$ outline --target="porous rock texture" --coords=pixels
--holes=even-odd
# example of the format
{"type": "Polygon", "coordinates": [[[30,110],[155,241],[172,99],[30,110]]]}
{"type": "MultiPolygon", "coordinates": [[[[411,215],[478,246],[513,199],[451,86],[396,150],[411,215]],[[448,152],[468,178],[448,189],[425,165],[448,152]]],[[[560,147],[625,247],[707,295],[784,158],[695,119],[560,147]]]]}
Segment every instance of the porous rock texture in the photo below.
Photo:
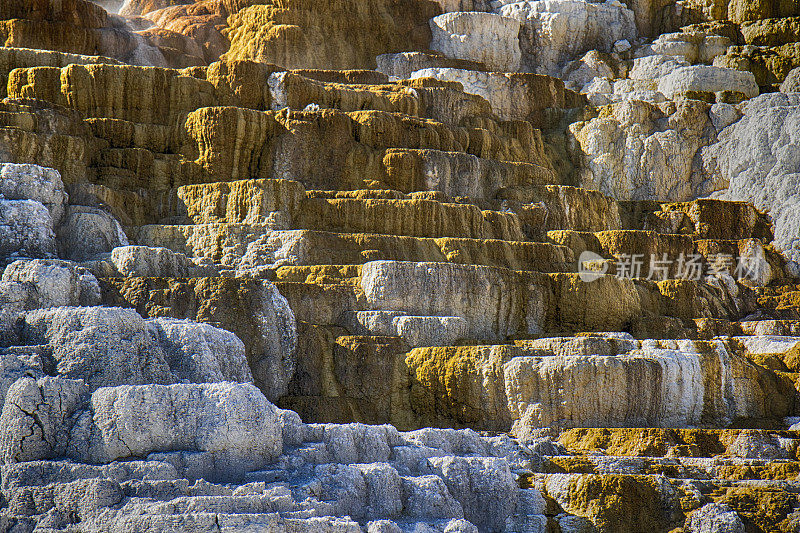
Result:
{"type": "Polygon", "coordinates": [[[557,0],[510,2],[503,0],[499,10],[501,14],[518,20],[524,24],[524,32],[520,41],[525,53],[526,66],[536,72],[544,74],[553,74],[558,70],[558,66],[567,60],[573,59],[590,50],[610,52],[618,41],[630,41],[636,38],[635,14],[621,2],[614,0],[609,0],[603,3],[592,3],[581,0],[557,0]]]}
{"type": "Polygon", "coordinates": [[[796,122],[800,117],[800,97],[797,93],[764,95],[750,101],[741,107],[742,119],[725,129],[716,143],[702,150],[703,171],[713,180],[719,180],[719,187],[724,187],[719,197],[750,201],[759,208],[770,212],[775,223],[776,233],[776,244],[795,262],[800,261],[800,198],[798,194],[798,180],[795,151],[797,129],[796,122]]]}
{"type": "Polygon", "coordinates": [[[0,3],[0,331],[0,529],[10,531],[248,531],[357,533],[800,532],[800,248],[799,153],[800,10],[794,2],[727,0],[374,0],[36,0],[0,3]]]}

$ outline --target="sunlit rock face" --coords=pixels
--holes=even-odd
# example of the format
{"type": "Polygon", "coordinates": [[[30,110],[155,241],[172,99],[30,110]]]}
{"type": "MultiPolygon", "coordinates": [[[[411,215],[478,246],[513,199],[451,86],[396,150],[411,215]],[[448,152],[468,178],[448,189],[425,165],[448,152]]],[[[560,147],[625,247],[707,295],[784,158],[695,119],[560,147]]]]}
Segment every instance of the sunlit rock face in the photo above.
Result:
{"type": "Polygon", "coordinates": [[[557,72],[557,67],[566,61],[573,59],[590,50],[611,52],[616,42],[625,40],[630,41],[635,40],[637,33],[633,11],[626,9],[623,4],[612,0],[604,3],[591,3],[578,0],[548,0],[544,2],[531,1],[521,2],[505,2],[499,11],[502,15],[519,20],[524,26],[521,42],[526,68],[538,73],[551,74],[557,72]]]}
{"type": "Polygon", "coordinates": [[[764,95],[747,102],[740,107],[742,118],[722,131],[718,142],[704,149],[702,153],[703,172],[726,188],[721,197],[749,201],[771,214],[775,223],[776,243],[790,259],[796,262],[800,260],[798,238],[798,219],[797,174],[794,170],[796,157],[795,151],[800,99],[796,94],[764,95]]]}
{"type": "Polygon", "coordinates": [[[261,0],[37,0],[0,4],[0,358],[0,521],[8,531],[264,531],[352,533],[793,532],[800,528],[800,253],[797,197],[800,13],[790,2],[708,0],[539,0],[261,0]]]}

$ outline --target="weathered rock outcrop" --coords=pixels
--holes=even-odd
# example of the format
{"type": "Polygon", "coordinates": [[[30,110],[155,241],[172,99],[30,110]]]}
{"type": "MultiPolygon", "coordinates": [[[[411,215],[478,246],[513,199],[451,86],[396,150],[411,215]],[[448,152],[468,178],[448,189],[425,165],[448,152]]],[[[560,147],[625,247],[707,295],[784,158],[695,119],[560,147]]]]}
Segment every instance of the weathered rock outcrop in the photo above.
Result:
{"type": "MultiPolygon", "coordinates": [[[[142,316],[187,319],[219,325],[231,332],[245,342],[246,354],[255,383],[269,397],[276,398],[282,395],[294,371],[293,353],[296,345],[295,318],[286,301],[271,283],[265,281],[222,278],[204,278],[181,280],[158,278],[133,278],[129,279],[109,279],[104,282],[104,303],[112,305],[122,305],[134,307],[142,316]]],[[[132,309],[124,312],[135,314],[132,309]]]]}
{"type": "Polygon", "coordinates": [[[505,16],[513,18],[523,23],[524,29],[520,40],[523,53],[523,65],[532,71],[544,74],[556,74],[566,61],[577,58],[582,54],[593,49],[610,52],[616,42],[624,40],[633,41],[636,37],[636,27],[633,13],[620,2],[591,3],[580,0],[549,0],[545,2],[527,1],[514,3],[503,1],[499,12],[505,16]]]}
{"type": "Polygon", "coordinates": [[[230,59],[252,59],[289,68],[326,68],[330,69],[371,68],[375,66],[375,56],[384,53],[426,48],[430,39],[428,20],[439,13],[438,6],[433,2],[421,0],[400,4],[383,0],[367,4],[353,0],[327,0],[321,3],[304,0],[295,0],[285,5],[255,5],[243,8],[231,17],[227,34],[231,44],[226,56],[230,59]]]}
{"type": "Polygon", "coordinates": [[[71,379],[82,379],[91,390],[106,386],[115,386],[123,384],[172,383],[183,380],[195,382],[234,380],[248,380],[249,376],[243,349],[239,350],[239,341],[229,333],[209,327],[184,323],[147,322],[133,310],[96,307],[55,307],[26,313],[20,337],[21,344],[32,346],[48,346],[47,357],[58,375],[71,379]],[[227,346],[224,351],[232,350],[226,355],[220,348],[227,346]]]}
{"type": "Polygon", "coordinates": [[[714,188],[702,174],[693,174],[693,161],[699,149],[713,141],[717,133],[711,121],[708,104],[690,100],[656,105],[638,101],[615,104],[604,114],[587,122],[574,123],[570,128],[586,161],[581,177],[581,186],[596,189],[616,198],[627,200],[656,200],[683,201],[712,192],[714,188]]]}
{"type": "Polygon", "coordinates": [[[368,304],[375,309],[401,311],[429,315],[461,316],[467,320],[469,337],[485,339],[500,338],[521,332],[536,333],[543,330],[544,301],[549,289],[544,279],[533,277],[529,280],[513,272],[501,269],[455,265],[443,263],[379,262],[366,263],[363,268],[362,284],[368,304]]]}
{"type": "Polygon", "coordinates": [[[100,303],[100,289],[96,278],[86,269],[67,261],[34,259],[32,260],[17,260],[6,267],[0,279],[7,284],[5,291],[20,289],[27,293],[26,304],[22,310],[69,306],[94,306],[100,303]]]}
{"type": "Polygon", "coordinates": [[[56,257],[56,243],[53,228],[54,224],[49,212],[45,206],[38,202],[31,200],[0,200],[0,256],[7,262],[19,257],[52,258],[56,257]]]}
{"type": "Polygon", "coordinates": [[[800,261],[796,251],[798,230],[797,201],[793,150],[787,148],[796,144],[794,122],[798,116],[798,106],[800,102],[794,94],[762,95],[741,106],[742,118],[721,132],[719,142],[702,150],[703,173],[717,184],[715,188],[727,189],[722,196],[726,198],[753,202],[758,207],[770,212],[775,223],[776,243],[790,259],[796,262],[800,261]]]}
{"type": "Polygon", "coordinates": [[[733,69],[728,69],[717,67],[694,66],[675,69],[658,81],[658,90],[670,99],[682,93],[702,92],[711,93],[729,91],[741,93],[748,97],[753,97],[759,95],[759,90],[755,78],[752,74],[733,69]]]}
{"type": "Polygon", "coordinates": [[[49,377],[37,379],[26,378],[18,379],[7,392],[0,420],[2,424],[2,431],[0,435],[1,459],[4,464],[62,457],[67,453],[70,432],[74,423],[73,416],[80,410],[88,395],[87,387],[80,380],[67,380],[49,377]]]}
{"type": "Polygon", "coordinates": [[[558,79],[543,75],[485,72],[447,68],[426,68],[412,73],[411,78],[431,77],[446,81],[453,81],[461,83],[465,91],[482,96],[490,103],[494,112],[504,120],[541,120],[539,116],[545,109],[567,107],[563,83],[558,79]]]}
{"type": "Polygon", "coordinates": [[[149,385],[102,388],[89,395],[80,381],[44,378],[38,382],[31,379],[19,380],[9,391],[2,415],[4,422],[1,437],[3,463],[7,464],[65,456],[84,463],[107,464],[118,459],[149,458],[173,464],[183,472],[214,479],[236,479],[246,469],[256,469],[267,464],[281,453],[283,441],[277,411],[253,386],[227,383],[196,385],[149,385]],[[30,424],[34,426],[35,439],[29,439],[30,424]]]}
{"type": "Polygon", "coordinates": [[[471,12],[455,12],[441,15],[431,19],[432,39],[431,48],[453,58],[481,63],[491,70],[506,72],[520,70],[522,57],[519,36],[522,26],[518,20],[491,13],[471,12]]]}
{"type": "Polygon", "coordinates": [[[769,402],[739,403],[736,398],[764,399],[779,393],[779,389],[756,390],[728,389],[732,376],[740,376],[737,387],[760,387],[757,368],[728,353],[724,346],[685,346],[678,350],[645,349],[643,353],[632,352],[624,357],[599,355],[555,357],[524,357],[512,359],[504,368],[508,401],[518,432],[523,433],[531,428],[558,426],[617,426],[622,425],[679,427],[697,425],[705,418],[706,423],[725,426],[734,418],[779,416],[783,413],[768,413],[769,402]],[[704,353],[691,353],[702,349],[709,350],[704,353]]]}
{"type": "Polygon", "coordinates": [[[800,526],[800,264],[796,200],[798,14],[793,2],[726,0],[531,1],[489,0],[34,0],[0,5],[0,199],[0,527],[10,531],[252,531],[390,533],[797,531],[800,526]]]}
{"type": "Polygon", "coordinates": [[[191,383],[211,383],[227,381],[236,382],[251,382],[252,378],[245,354],[244,343],[232,333],[206,324],[200,324],[185,320],[158,318],[149,323],[164,351],[165,357],[172,371],[180,381],[187,381],[191,383]]]}
{"type": "Polygon", "coordinates": [[[796,393],[790,384],[767,378],[764,370],[733,351],[732,347],[721,342],[710,343],[685,341],[635,341],[630,337],[560,338],[521,342],[516,346],[489,346],[450,348],[424,348],[412,350],[406,360],[411,376],[410,411],[424,424],[466,424],[490,430],[508,430],[511,424],[517,436],[534,434],[544,428],[639,426],[643,427],[683,427],[705,423],[725,426],[738,419],[772,417],[781,418],[793,408],[796,393]],[[774,402],[774,397],[789,392],[786,402],[774,402]]]}
{"type": "Polygon", "coordinates": [[[59,174],[54,170],[31,165],[24,165],[4,164],[0,169],[0,193],[6,200],[32,200],[43,204],[48,210],[53,221],[54,227],[60,223],[64,215],[65,206],[68,198],[59,174]]]}
{"type": "Polygon", "coordinates": [[[197,469],[195,475],[235,479],[238,472],[262,467],[278,456],[282,449],[282,436],[275,409],[254,386],[223,384],[122,387],[101,389],[93,393],[86,413],[80,415],[72,432],[78,439],[69,455],[90,463],[106,463],[123,458],[156,456],[163,461],[174,461],[187,470],[197,469]],[[193,454],[181,450],[201,452],[193,454]]]}
{"type": "Polygon", "coordinates": [[[87,0],[71,0],[67,2],[39,1],[27,4],[7,6],[0,14],[0,38],[6,47],[50,50],[75,54],[106,56],[134,64],[167,66],[167,60],[161,50],[145,37],[130,30],[122,19],[108,14],[103,8],[87,0]]]}
{"type": "Polygon", "coordinates": [[[143,246],[122,246],[112,249],[110,258],[115,270],[123,277],[198,277],[219,275],[219,271],[215,266],[201,265],[197,264],[183,254],[174,252],[166,248],[154,248],[143,246]]]}
{"type": "Polygon", "coordinates": [[[751,72],[759,86],[768,92],[777,88],[792,70],[800,65],[800,43],[792,42],[781,46],[769,47],[757,47],[751,46],[731,47],[726,54],[715,58],[714,64],[721,67],[728,67],[751,72]]]}

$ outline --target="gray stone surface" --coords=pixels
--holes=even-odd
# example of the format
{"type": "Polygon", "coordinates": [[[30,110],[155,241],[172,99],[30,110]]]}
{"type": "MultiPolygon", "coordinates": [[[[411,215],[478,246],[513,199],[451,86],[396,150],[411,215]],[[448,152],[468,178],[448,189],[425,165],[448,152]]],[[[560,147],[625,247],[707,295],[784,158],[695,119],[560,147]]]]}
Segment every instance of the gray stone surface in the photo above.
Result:
{"type": "Polygon", "coordinates": [[[533,281],[526,282],[514,272],[498,268],[447,263],[418,263],[395,261],[375,261],[364,264],[361,284],[371,309],[394,310],[417,316],[441,316],[462,317],[466,322],[466,331],[470,339],[498,339],[516,334],[520,327],[531,334],[542,330],[541,315],[538,311],[543,304],[544,287],[533,281]],[[526,308],[526,316],[521,316],[526,308]],[[530,302],[527,307],[523,302],[530,302]]]}
{"type": "Polygon", "coordinates": [[[441,475],[451,493],[462,505],[466,519],[487,531],[502,531],[505,527],[506,520],[515,511],[518,494],[518,488],[505,459],[474,457],[448,457],[433,457],[429,461],[435,471],[441,475]]]}
{"type": "Polygon", "coordinates": [[[800,67],[791,70],[782,83],[780,87],[780,91],[784,93],[791,93],[800,92],[800,67]]]}
{"type": "Polygon", "coordinates": [[[118,459],[144,458],[153,453],[176,450],[207,453],[211,460],[204,478],[237,478],[246,471],[259,469],[281,454],[282,446],[282,435],[276,410],[253,385],[246,384],[216,383],[212,384],[194,384],[123,386],[98,389],[92,395],[88,410],[81,414],[72,433],[68,455],[82,462],[93,463],[109,463],[118,459]]]}
{"type": "Polygon", "coordinates": [[[751,98],[759,94],[759,88],[753,74],[749,72],[728,68],[699,65],[696,66],[680,67],[659,79],[658,90],[668,98],[672,98],[688,92],[710,92],[733,91],[742,93],[751,98]]]}
{"type": "Polygon", "coordinates": [[[406,477],[402,478],[404,497],[404,505],[405,513],[411,517],[441,518],[460,517],[464,516],[462,506],[450,493],[447,486],[441,477],[433,475],[422,475],[424,476],[406,477]]]}
{"type": "Polygon", "coordinates": [[[56,243],[53,228],[53,222],[49,212],[42,203],[31,200],[6,200],[0,199],[0,262],[7,263],[17,258],[56,258],[56,243]]]}
{"type": "Polygon", "coordinates": [[[109,213],[99,208],[82,206],[68,206],[62,223],[58,232],[58,239],[65,258],[76,261],[87,261],[101,254],[110,252],[115,248],[129,245],[128,239],[120,223],[109,213]]]}
{"type": "Polygon", "coordinates": [[[715,503],[710,503],[695,511],[688,519],[685,527],[688,532],[693,533],[744,533],[745,527],[740,517],[728,505],[715,503]]]}
{"type": "Polygon", "coordinates": [[[178,278],[187,277],[219,276],[219,269],[211,265],[198,265],[190,258],[183,254],[165,248],[141,246],[120,246],[111,250],[111,260],[119,274],[125,277],[174,277],[178,278]]]}
{"type": "Polygon", "coordinates": [[[45,346],[45,364],[52,362],[56,374],[71,379],[83,379],[91,391],[103,387],[123,385],[168,384],[179,382],[198,383],[230,381],[237,382],[252,382],[252,377],[245,355],[244,344],[234,334],[210,325],[175,319],[144,319],[132,309],[100,307],[54,307],[21,313],[22,323],[17,340],[20,344],[45,346]]]}
{"type": "Polygon", "coordinates": [[[0,421],[0,461],[4,464],[60,457],[66,453],[74,414],[82,408],[88,396],[88,390],[81,380],[67,380],[59,378],[44,377],[37,380],[30,378],[21,378],[11,386],[6,394],[0,421]]]}
{"type": "Polygon", "coordinates": [[[796,263],[800,262],[800,175],[797,171],[800,160],[800,152],[797,148],[800,143],[800,94],[775,93],[762,95],[739,105],[743,117],[726,128],[719,135],[719,142],[702,149],[702,177],[715,185],[714,189],[723,190],[718,196],[722,199],[749,201],[759,208],[769,212],[775,223],[775,244],[788,258],[796,263]]]}
{"type": "Polygon", "coordinates": [[[99,285],[97,279],[87,270],[69,261],[33,259],[16,261],[7,266],[3,272],[0,281],[18,285],[28,294],[27,302],[24,309],[28,310],[67,306],[94,306],[99,304],[101,298],[99,285]]]}
{"type": "Polygon", "coordinates": [[[242,341],[228,331],[208,325],[185,320],[160,318],[147,321],[157,338],[164,352],[166,360],[177,380],[192,383],[231,381],[236,382],[252,382],[252,377],[245,354],[245,347],[242,341]]]}
{"type": "Polygon", "coordinates": [[[28,312],[25,317],[21,340],[26,344],[52,345],[55,370],[61,376],[72,379],[83,379],[92,391],[100,387],[131,384],[162,383],[173,383],[175,379],[167,363],[163,350],[153,337],[151,330],[143,318],[132,309],[93,307],[60,307],[28,312]]]}
{"type": "Polygon", "coordinates": [[[489,69],[504,72],[513,72],[519,70],[522,57],[520,48],[519,35],[522,24],[517,20],[491,13],[471,12],[453,12],[432,18],[430,24],[433,36],[430,49],[438,51],[451,58],[475,61],[485,64],[489,69]]]}
{"type": "Polygon", "coordinates": [[[33,200],[41,203],[48,209],[54,228],[59,224],[63,216],[68,198],[59,172],[53,169],[27,164],[16,164],[6,163],[0,165],[0,197],[9,200],[33,200]]]}
{"type": "Polygon", "coordinates": [[[297,345],[297,333],[295,316],[286,299],[280,293],[274,284],[264,281],[259,296],[260,303],[254,307],[258,328],[258,333],[262,338],[262,353],[255,355],[255,361],[251,361],[251,367],[260,387],[268,398],[275,400],[286,393],[289,381],[294,374],[295,368],[294,352],[297,345]]]}
{"type": "Polygon", "coordinates": [[[355,335],[399,336],[403,338],[410,347],[445,346],[454,344],[457,340],[467,338],[469,334],[467,321],[461,317],[439,316],[409,316],[400,311],[387,311],[376,310],[372,311],[358,311],[345,313],[342,318],[342,325],[355,335]]]}
{"type": "Polygon", "coordinates": [[[585,52],[595,49],[605,52],[611,52],[615,43],[621,40],[634,41],[637,35],[633,12],[619,2],[587,2],[580,0],[551,0],[546,2],[530,1],[511,2],[507,0],[500,0],[499,14],[519,20],[525,26],[520,36],[522,55],[522,66],[524,70],[544,74],[557,75],[565,62],[576,59],[585,52]]]}

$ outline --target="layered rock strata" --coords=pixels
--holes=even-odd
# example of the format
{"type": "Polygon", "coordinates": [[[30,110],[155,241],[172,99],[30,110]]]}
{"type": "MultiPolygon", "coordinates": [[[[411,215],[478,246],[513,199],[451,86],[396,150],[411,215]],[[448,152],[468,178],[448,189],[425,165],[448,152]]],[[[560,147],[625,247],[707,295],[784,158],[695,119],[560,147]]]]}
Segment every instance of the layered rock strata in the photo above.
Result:
{"type": "Polygon", "coordinates": [[[798,15],[791,2],[754,1],[412,0],[403,1],[37,0],[0,5],[0,368],[0,524],[8,531],[542,532],[788,532],[800,529],[800,396],[800,261],[796,212],[798,15]]]}

